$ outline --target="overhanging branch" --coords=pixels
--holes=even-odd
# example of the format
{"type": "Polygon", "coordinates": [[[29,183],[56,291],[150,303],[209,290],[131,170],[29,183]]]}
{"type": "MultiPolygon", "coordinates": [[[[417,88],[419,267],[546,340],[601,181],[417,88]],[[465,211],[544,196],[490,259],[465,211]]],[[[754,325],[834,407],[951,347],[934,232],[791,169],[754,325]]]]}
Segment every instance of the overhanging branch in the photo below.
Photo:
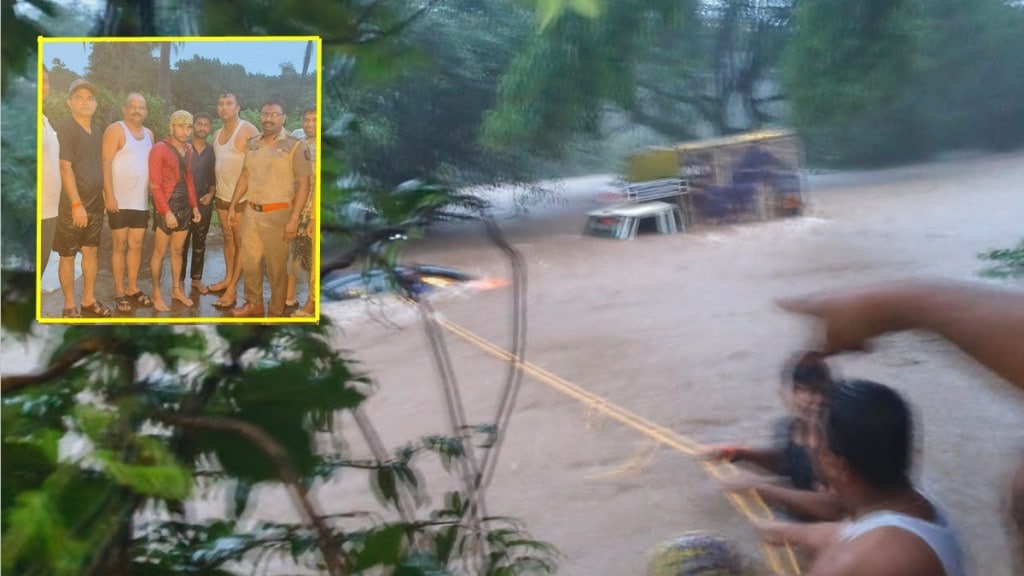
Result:
{"type": "Polygon", "coordinates": [[[75,364],[93,354],[109,349],[111,342],[93,338],[82,341],[67,349],[51,362],[50,366],[41,372],[33,374],[3,376],[0,382],[0,392],[7,394],[32,386],[46,383],[58,377],[74,366],[75,364]]]}
{"type": "Polygon", "coordinates": [[[262,429],[250,423],[226,418],[199,416],[186,416],[164,412],[160,412],[153,415],[154,420],[186,428],[197,429],[227,431],[243,437],[264,452],[277,469],[279,477],[289,488],[296,505],[304,515],[306,523],[312,526],[317,534],[319,548],[323,556],[329,572],[333,576],[344,576],[347,572],[348,559],[341,548],[335,545],[330,531],[310,500],[298,474],[293,468],[284,447],[262,429]]]}

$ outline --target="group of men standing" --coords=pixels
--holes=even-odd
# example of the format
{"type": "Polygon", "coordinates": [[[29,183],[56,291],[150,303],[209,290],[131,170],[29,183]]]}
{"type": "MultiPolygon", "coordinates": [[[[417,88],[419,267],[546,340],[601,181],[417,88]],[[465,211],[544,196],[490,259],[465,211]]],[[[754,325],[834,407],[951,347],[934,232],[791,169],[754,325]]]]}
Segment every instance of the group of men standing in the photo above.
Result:
{"type": "MultiPolygon", "coordinates": [[[[148,112],[145,98],[140,93],[128,93],[122,107],[123,118],[102,130],[92,121],[97,108],[95,84],[79,78],[70,87],[67,102],[71,115],[53,125],[43,116],[42,163],[42,268],[44,272],[51,249],[59,254],[59,279],[64,298],[62,317],[112,317],[112,310],[96,298],[97,253],[105,213],[112,236],[111,266],[114,280],[114,307],[119,314],[129,314],[140,308],[171,311],[161,287],[162,268],[169,251],[172,277],[171,301],[191,308],[196,303],[184,291],[187,252],[191,251],[191,288],[200,294],[222,293],[214,307],[231,310],[235,317],[285,317],[286,306],[295,306],[295,276],[305,276],[312,285],[311,263],[315,240],[313,168],[315,155],[316,108],[303,110],[303,139],[283,130],[287,117],[284,104],[274,98],[263,103],[260,116],[261,130],[238,116],[241,110],[237,93],[226,91],[218,97],[217,114],[223,125],[208,142],[213,124],[210,115],[179,110],[170,115],[168,138],[158,141],[144,124],[148,112]],[[208,287],[202,282],[206,241],[214,208],[224,231],[225,278],[208,287]],[[142,292],[138,280],[143,245],[153,206],[154,247],[151,261],[152,297],[142,292]],[[75,257],[81,251],[83,288],[80,309],[75,294],[75,257]],[[269,307],[264,300],[264,263],[270,286],[269,307]],[[244,300],[238,307],[238,281],[244,277],[244,300]]],[[[313,316],[315,294],[311,284],[309,300],[292,316],[313,316]]],[[[44,69],[43,97],[49,93],[48,75],[44,69]]]]}

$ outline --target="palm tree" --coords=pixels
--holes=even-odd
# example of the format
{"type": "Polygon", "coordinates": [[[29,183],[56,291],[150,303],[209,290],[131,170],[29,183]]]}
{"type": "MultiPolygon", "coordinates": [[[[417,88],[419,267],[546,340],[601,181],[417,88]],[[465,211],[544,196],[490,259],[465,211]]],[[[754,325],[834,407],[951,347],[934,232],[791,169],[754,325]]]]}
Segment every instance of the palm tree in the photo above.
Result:
{"type": "Polygon", "coordinates": [[[300,80],[301,85],[305,90],[306,78],[311,62],[314,50],[314,41],[307,41],[307,43],[304,55],[303,65],[300,80]]]}
{"type": "Polygon", "coordinates": [[[164,110],[169,112],[173,109],[171,102],[170,69],[170,60],[171,42],[160,42],[160,62],[158,88],[159,94],[163,102],[164,110]]]}

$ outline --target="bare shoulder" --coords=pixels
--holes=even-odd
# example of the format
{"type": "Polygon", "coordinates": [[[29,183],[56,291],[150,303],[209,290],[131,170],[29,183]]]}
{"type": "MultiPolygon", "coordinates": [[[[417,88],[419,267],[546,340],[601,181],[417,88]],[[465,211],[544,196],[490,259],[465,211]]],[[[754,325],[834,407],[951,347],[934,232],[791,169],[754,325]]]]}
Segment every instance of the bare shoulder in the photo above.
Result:
{"type": "Polygon", "coordinates": [[[259,129],[253,124],[245,120],[241,120],[242,124],[242,127],[240,131],[243,134],[248,138],[259,134],[259,129]]]}
{"type": "Polygon", "coordinates": [[[245,151],[248,143],[252,138],[259,135],[259,130],[251,123],[245,120],[240,120],[240,125],[235,143],[236,147],[239,151],[245,151]]]}
{"type": "Polygon", "coordinates": [[[856,576],[864,574],[879,576],[901,576],[907,574],[922,576],[945,576],[945,572],[935,552],[918,537],[902,529],[890,527],[876,529],[852,540],[833,545],[821,554],[812,567],[809,576],[856,576]]]}
{"type": "Polygon", "coordinates": [[[122,130],[119,122],[112,122],[104,129],[103,138],[112,141],[116,140],[117,142],[124,143],[124,131],[122,130]]]}

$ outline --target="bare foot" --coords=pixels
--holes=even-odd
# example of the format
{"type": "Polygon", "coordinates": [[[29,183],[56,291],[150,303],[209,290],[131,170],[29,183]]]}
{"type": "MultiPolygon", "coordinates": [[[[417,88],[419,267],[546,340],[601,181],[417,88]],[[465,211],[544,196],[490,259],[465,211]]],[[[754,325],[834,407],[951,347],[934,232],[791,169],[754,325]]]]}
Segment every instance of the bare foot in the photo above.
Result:
{"type": "Polygon", "coordinates": [[[218,292],[226,290],[228,286],[228,281],[224,280],[209,286],[208,289],[211,292],[218,292]]]}
{"type": "Polygon", "coordinates": [[[188,307],[192,307],[193,302],[190,298],[186,297],[184,293],[179,289],[172,291],[172,300],[175,300],[188,307]]]}
{"type": "Polygon", "coordinates": [[[191,282],[191,286],[195,289],[201,294],[204,295],[210,292],[210,288],[205,285],[199,280],[193,279],[191,282]]]}
{"type": "Polygon", "coordinates": [[[170,310],[168,306],[164,302],[161,295],[156,292],[153,297],[153,306],[155,311],[162,312],[169,312],[170,310]]]}
{"type": "Polygon", "coordinates": [[[215,307],[222,308],[232,308],[235,306],[237,297],[235,291],[229,291],[222,295],[220,299],[214,304],[215,307]]]}

